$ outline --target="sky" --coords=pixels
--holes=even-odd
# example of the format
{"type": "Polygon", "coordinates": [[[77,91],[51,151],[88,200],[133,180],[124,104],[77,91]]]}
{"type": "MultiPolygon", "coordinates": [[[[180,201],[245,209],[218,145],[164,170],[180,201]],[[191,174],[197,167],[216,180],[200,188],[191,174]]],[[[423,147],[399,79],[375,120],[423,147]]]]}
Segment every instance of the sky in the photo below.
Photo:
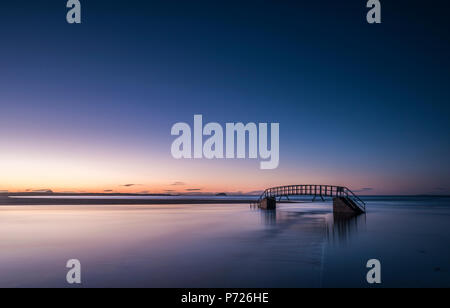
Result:
{"type": "Polygon", "coordinates": [[[366,1],[137,1],[82,1],[82,24],[66,23],[66,0],[20,2],[12,1],[0,3],[0,191],[111,192],[136,193],[208,193],[213,192],[250,193],[273,186],[295,184],[325,184],[346,186],[362,194],[450,194],[450,59],[450,20],[446,14],[445,1],[382,1],[382,24],[366,23],[366,1]],[[275,170],[259,170],[259,159],[173,159],[170,150],[174,137],[170,133],[172,125],[178,122],[193,124],[194,114],[202,114],[205,122],[280,123],[280,165],[275,170]]]}

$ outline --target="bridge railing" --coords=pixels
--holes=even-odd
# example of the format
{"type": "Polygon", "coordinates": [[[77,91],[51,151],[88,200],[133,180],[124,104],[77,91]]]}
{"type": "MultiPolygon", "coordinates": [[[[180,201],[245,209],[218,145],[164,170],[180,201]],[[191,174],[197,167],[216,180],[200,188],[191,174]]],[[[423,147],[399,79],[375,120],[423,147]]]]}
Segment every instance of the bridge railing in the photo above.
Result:
{"type": "Polygon", "coordinates": [[[351,190],[346,187],[341,186],[325,185],[306,184],[304,185],[292,185],[269,188],[264,191],[259,198],[258,202],[265,198],[270,197],[298,196],[307,195],[317,197],[345,197],[350,199],[360,208],[365,211],[366,206],[364,202],[355,194],[351,190]]]}
{"type": "Polygon", "coordinates": [[[349,189],[345,187],[344,187],[346,195],[346,197],[350,199],[359,207],[365,212],[366,210],[366,205],[364,201],[362,200],[355,194],[349,189]]]}

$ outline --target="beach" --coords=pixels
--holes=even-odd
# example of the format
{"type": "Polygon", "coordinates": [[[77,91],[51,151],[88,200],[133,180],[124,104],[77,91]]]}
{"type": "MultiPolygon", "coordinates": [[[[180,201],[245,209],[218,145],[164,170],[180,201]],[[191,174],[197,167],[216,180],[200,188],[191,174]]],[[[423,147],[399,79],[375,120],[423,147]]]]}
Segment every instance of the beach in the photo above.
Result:
{"type": "Polygon", "coordinates": [[[104,195],[100,194],[92,195],[58,195],[53,194],[49,195],[9,195],[0,196],[0,205],[131,205],[135,204],[139,205],[160,204],[231,204],[255,202],[259,196],[214,196],[210,195],[198,196],[193,196],[183,195],[177,196],[155,195],[104,195]]]}

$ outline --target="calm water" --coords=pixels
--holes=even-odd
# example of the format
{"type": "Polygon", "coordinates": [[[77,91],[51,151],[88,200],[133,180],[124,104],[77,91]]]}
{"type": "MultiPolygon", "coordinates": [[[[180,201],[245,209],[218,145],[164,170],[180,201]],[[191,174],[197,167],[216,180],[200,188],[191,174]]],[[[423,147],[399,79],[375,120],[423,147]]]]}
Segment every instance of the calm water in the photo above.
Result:
{"type": "Polygon", "coordinates": [[[66,266],[66,260],[75,258],[81,260],[83,286],[90,287],[287,287],[326,287],[367,286],[365,280],[367,259],[378,258],[382,265],[382,286],[389,287],[450,286],[450,198],[396,198],[368,198],[368,214],[354,218],[333,216],[330,203],[299,204],[281,204],[276,212],[252,209],[246,204],[191,205],[37,206],[0,206],[0,287],[65,287],[66,266]]]}

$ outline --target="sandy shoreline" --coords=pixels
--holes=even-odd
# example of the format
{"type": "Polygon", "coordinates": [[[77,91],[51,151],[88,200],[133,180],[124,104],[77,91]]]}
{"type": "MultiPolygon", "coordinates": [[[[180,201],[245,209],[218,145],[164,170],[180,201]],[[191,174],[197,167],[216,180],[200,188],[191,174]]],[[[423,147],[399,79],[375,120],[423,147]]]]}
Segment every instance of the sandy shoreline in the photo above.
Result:
{"type": "Polygon", "coordinates": [[[56,199],[48,198],[10,198],[6,196],[0,196],[0,206],[33,205],[119,205],[139,205],[162,204],[226,204],[249,203],[254,202],[258,197],[245,197],[237,199],[230,199],[222,198],[224,199],[210,198],[198,198],[187,196],[184,198],[170,199],[172,198],[144,199],[90,199],[60,198],[56,199]]]}

